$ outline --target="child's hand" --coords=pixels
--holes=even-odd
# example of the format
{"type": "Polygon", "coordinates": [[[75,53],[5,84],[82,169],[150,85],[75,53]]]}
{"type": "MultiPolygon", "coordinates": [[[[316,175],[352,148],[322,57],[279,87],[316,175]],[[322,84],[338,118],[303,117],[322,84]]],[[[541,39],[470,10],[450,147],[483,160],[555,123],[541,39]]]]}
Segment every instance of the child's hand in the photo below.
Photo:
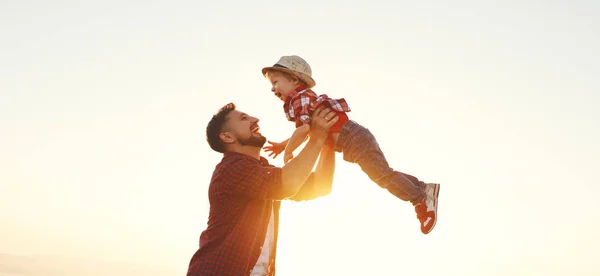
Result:
{"type": "Polygon", "coordinates": [[[280,153],[284,151],[286,144],[284,143],[280,143],[269,141],[267,142],[271,144],[271,145],[263,147],[263,148],[265,151],[266,152],[270,152],[268,156],[271,157],[271,155],[273,159],[277,157],[280,153]]]}
{"type": "Polygon", "coordinates": [[[284,164],[287,164],[292,158],[293,160],[293,153],[291,152],[287,153],[289,152],[285,152],[284,155],[284,164]]]}

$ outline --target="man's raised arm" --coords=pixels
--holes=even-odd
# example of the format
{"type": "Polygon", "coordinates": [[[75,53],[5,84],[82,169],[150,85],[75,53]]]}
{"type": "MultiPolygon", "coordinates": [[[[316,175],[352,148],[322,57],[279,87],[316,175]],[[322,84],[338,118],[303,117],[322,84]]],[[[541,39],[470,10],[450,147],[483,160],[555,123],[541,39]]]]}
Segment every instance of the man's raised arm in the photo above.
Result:
{"type": "Polygon", "coordinates": [[[328,108],[319,108],[314,113],[311,121],[310,138],[303,150],[293,159],[282,167],[282,186],[279,195],[284,198],[289,198],[296,194],[308,178],[311,173],[318,156],[328,137],[329,130],[335,123],[338,119],[334,111],[328,108]]]}
{"type": "Polygon", "coordinates": [[[332,189],[335,166],[335,152],[333,146],[325,144],[321,152],[316,170],[307,180],[300,189],[293,197],[288,199],[296,201],[310,200],[330,194],[332,189]]]}

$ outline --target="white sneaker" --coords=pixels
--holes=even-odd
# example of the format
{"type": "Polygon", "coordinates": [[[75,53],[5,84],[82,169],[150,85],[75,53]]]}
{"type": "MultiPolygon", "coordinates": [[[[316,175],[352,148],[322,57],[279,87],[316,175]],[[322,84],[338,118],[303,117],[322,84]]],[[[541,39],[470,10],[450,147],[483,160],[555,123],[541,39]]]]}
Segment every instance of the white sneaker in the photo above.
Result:
{"type": "Polygon", "coordinates": [[[423,234],[427,234],[432,231],[436,223],[437,219],[438,195],[439,197],[440,184],[433,184],[427,183],[425,189],[426,197],[419,203],[415,205],[415,210],[418,218],[421,224],[421,230],[423,234]]]}

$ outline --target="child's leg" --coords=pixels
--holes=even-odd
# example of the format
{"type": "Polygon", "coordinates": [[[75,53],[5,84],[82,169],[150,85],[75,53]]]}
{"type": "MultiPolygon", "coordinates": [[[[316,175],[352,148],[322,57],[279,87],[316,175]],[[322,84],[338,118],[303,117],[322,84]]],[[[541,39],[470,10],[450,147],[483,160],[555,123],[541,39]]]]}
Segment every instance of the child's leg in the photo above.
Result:
{"type": "Polygon", "coordinates": [[[419,183],[419,185],[424,185],[425,183],[421,181],[416,177],[405,173],[402,173],[407,179],[413,183],[419,183]]]}
{"type": "Polygon", "coordinates": [[[390,193],[403,200],[413,203],[417,217],[420,221],[422,233],[427,234],[431,232],[437,221],[437,212],[439,188],[440,184],[427,184],[419,181],[416,177],[393,170],[389,165],[375,138],[369,130],[352,121],[348,121],[341,130],[339,137],[335,145],[335,150],[343,153],[344,160],[354,163],[358,163],[363,171],[375,182],[380,186],[387,189],[390,193]]]}
{"type": "Polygon", "coordinates": [[[409,201],[414,204],[421,202],[426,196],[425,189],[425,183],[419,181],[416,177],[393,170],[388,163],[375,138],[369,130],[358,124],[352,121],[348,121],[340,133],[336,146],[336,150],[342,152],[344,160],[358,164],[361,168],[369,177],[373,181],[383,188],[387,189],[392,194],[402,200],[409,201]]]}

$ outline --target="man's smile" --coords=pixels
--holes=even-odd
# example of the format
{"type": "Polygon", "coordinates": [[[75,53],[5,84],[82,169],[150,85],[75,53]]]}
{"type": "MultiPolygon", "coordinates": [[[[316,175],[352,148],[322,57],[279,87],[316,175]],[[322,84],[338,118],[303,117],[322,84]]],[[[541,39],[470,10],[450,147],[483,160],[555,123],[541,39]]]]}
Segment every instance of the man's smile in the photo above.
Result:
{"type": "Polygon", "coordinates": [[[256,133],[260,134],[260,127],[256,124],[254,125],[250,128],[250,129],[252,133],[256,133]]]}

